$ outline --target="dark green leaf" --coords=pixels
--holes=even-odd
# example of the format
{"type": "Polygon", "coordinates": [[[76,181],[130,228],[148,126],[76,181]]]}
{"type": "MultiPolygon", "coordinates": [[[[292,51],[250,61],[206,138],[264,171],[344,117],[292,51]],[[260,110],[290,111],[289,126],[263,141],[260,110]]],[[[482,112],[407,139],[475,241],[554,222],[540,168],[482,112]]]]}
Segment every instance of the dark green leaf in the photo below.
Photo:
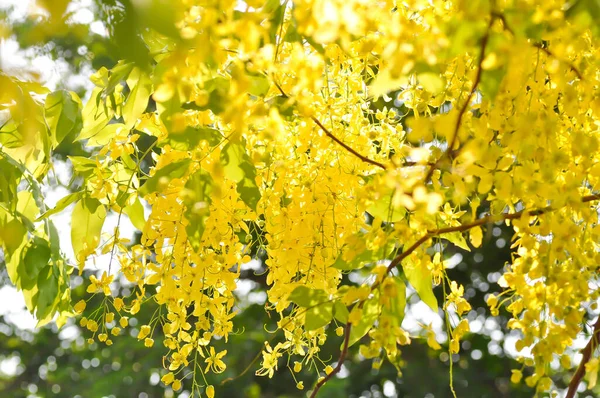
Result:
{"type": "Polygon", "coordinates": [[[37,298],[35,301],[36,311],[36,319],[44,319],[48,314],[50,314],[53,308],[56,304],[57,299],[59,299],[58,294],[58,280],[54,274],[52,267],[49,265],[39,272],[39,276],[37,282],[38,291],[37,298]]]}
{"type": "Polygon", "coordinates": [[[150,193],[158,191],[161,185],[168,183],[172,178],[182,178],[188,170],[191,161],[188,159],[177,161],[178,162],[171,163],[156,171],[155,174],[146,180],[139,190],[139,193],[142,197],[150,193]]]}
{"type": "Polygon", "coordinates": [[[76,94],[65,90],[61,90],[49,94],[46,99],[44,115],[48,128],[49,128],[53,147],[58,146],[67,136],[80,130],[83,126],[82,111],[82,106],[81,101],[76,94]]]}
{"type": "Polygon", "coordinates": [[[26,250],[23,263],[25,272],[28,279],[33,279],[37,277],[41,269],[48,265],[51,253],[50,247],[47,241],[39,237],[34,237],[34,238],[30,245],[26,250]]]}
{"type": "Polygon", "coordinates": [[[223,138],[222,134],[217,130],[212,128],[206,127],[195,128],[191,127],[187,127],[184,131],[170,133],[166,141],[174,150],[190,150],[198,146],[200,142],[206,140],[212,148],[213,147],[219,144],[223,138]]]}
{"type": "Polygon", "coordinates": [[[7,205],[11,211],[15,211],[16,207],[17,187],[23,173],[6,159],[0,157],[0,202],[7,204],[7,205]]]}

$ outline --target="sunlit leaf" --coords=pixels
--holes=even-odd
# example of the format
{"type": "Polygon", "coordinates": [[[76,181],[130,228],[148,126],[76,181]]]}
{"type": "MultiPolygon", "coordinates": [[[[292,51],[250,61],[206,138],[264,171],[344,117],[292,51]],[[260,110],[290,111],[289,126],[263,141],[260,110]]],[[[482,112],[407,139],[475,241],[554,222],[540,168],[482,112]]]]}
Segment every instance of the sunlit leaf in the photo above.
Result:
{"type": "Polygon", "coordinates": [[[417,292],[422,301],[426,304],[433,310],[437,312],[438,308],[437,300],[433,292],[432,281],[432,274],[425,262],[420,262],[416,263],[407,258],[406,260],[402,262],[404,273],[409,282],[417,292]]]}
{"type": "Polygon", "coordinates": [[[97,199],[86,197],[77,202],[73,210],[71,221],[71,243],[77,260],[80,265],[80,272],[82,271],[83,263],[87,254],[92,253],[100,243],[100,235],[106,216],[106,208],[97,199]]]}

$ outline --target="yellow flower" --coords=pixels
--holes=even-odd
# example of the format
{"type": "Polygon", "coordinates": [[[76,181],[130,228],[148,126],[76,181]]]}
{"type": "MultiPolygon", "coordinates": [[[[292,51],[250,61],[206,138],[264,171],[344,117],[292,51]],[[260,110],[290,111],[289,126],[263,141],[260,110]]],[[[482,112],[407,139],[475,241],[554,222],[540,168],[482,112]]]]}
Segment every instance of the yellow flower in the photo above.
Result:
{"type": "Polygon", "coordinates": [[[206,391],[207,398],[214,398],[215,394],[215,389],[213,385],[208,385],[206,388],[205,393],[206,391]]]}
{"type": "Polygon", "coordinates": [[[302,367],[302,364],[299,362],[295,361],[294,364],[293,370],[297,373],[301,371],[302,367]]]}
{"type": "Polygon", "coordinates": [[[75,312],[79,314],[83,312],[84,311],[86,307],[86,303],[85,300],[81,300],[77,302],[77,303],[74,307],[75,312]]]}
{"type": "Polygon", "coordinates": [[[216,355],[214,347],[210,347],[210,353],[209,357],[204,360],[207,364],[205,371],[206,373],[210,370],[216,373],[222,373],[226,369],[226,365],[221,359],[227,354],[227,350],[222,351],[216,355]]]}
{"type": "Polygon", "coordinates": [[[161,381],[166,385],[167,385],[171,384],[174,380],[174,374],[171,372],[170,372],[162,376],[161,381]]]}
{"type": "Polygon", "coordinates": [[[510,379],[512,383],[518,383],[521,381],[523,374],[522,376],[522,371],[517,369],[513,369],[512,371],[511,369],[511,377],[510,379]]]}
{"type": "Polygon", "coordinates": [[[182,384],[181,380],[177,379],[178,380],[173,381],[172,385],[172,389],[175,391],[177,391],[181,389],[182,384]]]}
{"type": "Polygon", "coordinates": [[[93,275],[90,276],[90,284],[87,288],[87,292],[92,294],[102,292],[107,296],[111,296],[110,285],[114,278],[114,275],[108,276],[105,270],[102,275],[101,279],[99,280],[93,275]]]}

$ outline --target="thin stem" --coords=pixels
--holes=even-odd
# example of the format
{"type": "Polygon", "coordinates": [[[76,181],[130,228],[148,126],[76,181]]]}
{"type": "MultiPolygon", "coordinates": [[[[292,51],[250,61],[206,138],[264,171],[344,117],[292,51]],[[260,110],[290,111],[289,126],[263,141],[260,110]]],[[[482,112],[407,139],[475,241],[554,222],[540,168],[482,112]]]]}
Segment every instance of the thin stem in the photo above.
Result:
{"type": "MultiPolygon", "coordinates": [[[[320,120],[313,116],[310,116],[314,123],[330,138],[339,145],[343,147],[346,151],[350,153],[364,162],[378,167],[384,170],[387,169],[385,165],[381,163],[362,155],[339,139],[328,129],[322,124],[320,120]]],[[[278,83],[274,81],[274,83],[278,89],[284,97],[288,98],[290,97],[286,94],[278,83]]]]}
{"type": "Polygon", "coordinates": [[[322,386],[341,370],[342,365],[347,355],[348,351],[350,335],[352,325],[349,321],[345,327],[345,331],[342,351],[341,352],[336,367],[328,374],[319,381],[315,386],[309,398],[315,398],[322,386]]]}
{"type": "Polygon", "coordinates": [[[430,180],[435,170],[443,159],[451,155],[458,136],[458,134],[462,121],[463,117],[467,110],[481,80],[483,70],[482,65],[485,56],[485,52],[488,42],[491,29],[496,17],[492,15],[485,34],[482,38],[478,62],[476,75],[472,85],[472,87],[465,101],[459,111],[454,128],[454,130],[445,152],[440,157],[429,169],[424,179],[426,184],[430,180]]]}
{"type": "Polygon", "coordinates": [[[566,64],[576,75],[579,79],[583,81],[584,79],[582,73],[571,63],[567,61],[563,60],[559,58],[552,52],[546,47],[545,47],[540,43],[535,43],[534,46],[535,47],[541,50],[547,55],[556,59],[566,64]]]}
{"type": "Polygon", "coordinates": [[[568,387],[568,391],[565,398],[573,398],[582,379],[585,374],[585,366],[591,358],[592,354],[598,346],[598,333],[600,333],[600,315],[595,323],[593,329],[592,336],[582,352],[582,358],[578,367],[570,382],[568,387]]]}
{"type": "MultiPolygon", "coordinates": [[[[442,234],[454,232],[464,232],[472,228],[489,223],[506,220],[512,220],[521,218],[525,214],[528,216],[537,216],[559,209],[549,206],[544,208],[529,211],[525,210],[513,213],[508,213],[497,215],[489,215],[481,218],[470,223],[452,227],[448,227],[430,230],[407,249],[394,258],[387,268],[388,273],[395,268],[407,257],[425,242],[431,238],[442,234]]],[[[580,202],[585,203],[596,200],[600,200],[600,194],[593,194],[591,195],[583,196],[580,202]]]]}

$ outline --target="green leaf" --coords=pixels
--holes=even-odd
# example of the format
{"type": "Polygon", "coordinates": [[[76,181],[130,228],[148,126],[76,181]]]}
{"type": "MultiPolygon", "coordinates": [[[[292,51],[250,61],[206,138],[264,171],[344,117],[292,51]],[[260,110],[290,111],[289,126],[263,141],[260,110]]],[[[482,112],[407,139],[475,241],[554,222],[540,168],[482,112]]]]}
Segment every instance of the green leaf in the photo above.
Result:
{"type": "Polygon", "coordinates": [[[165,142],[169,144],[174,149],[183,151],[192,149],[197,147],[201,141],[207,141],[210,146],[213,147],[219,144],[223,138],[222,134],[216,129],[205,127],[196,128],[188,127],[181,132],[171,132],[165,142]]]}
{"type": "Polygon", "coordinates": [[[292,102],[292,100],[287,97],[281,96],[277,96],[272,99],[268,101],[268,104],[273,107],[277,108],[280,115],[285,118],[289,118],[293,117],[294,112],[294,108],[292,102]]]}
{"type": "Polygon", "coordinates": [[[349,312],[347,308],[340,300],[336,300],[334,303],[334,316],[339,322],[346,324],[348,320],[349,312]]]}
{"type": "Polygon", "coordinates": [[[23,263],[27,279],[33,279],[37,278],[41,270],[48,265],[51,253],[50,247],[47,241],[39,237],[34,237],[34,238],[30,245],[26,250],[23,263]]]}
{"type": "Polygon", "coordinates": [[[446,86],[446,82],[443,76],[438,73],[432,72],[425,72],[417,74],[417,79],[424,89],[431,93],[431,94],[436,95],[440,93],[444,90],[446,86]]]}
{"type": "Polygon", "coordinates": [[[325,55],[325,50],[322,44],[319,43],[315,41],[312,37],[308,36],[303,36],[303,37],[319,54],[324,55],[325,55]]]}
{"type": "Polygon", "coordinates": [[[342,254],[340,254],[332,266],[334,268],[344,271],[348,271],[357,270],[363,268],[366,264],[374,263],[382,259],[381,256],[378,255],[379,251],[374,251],[365,249],[353,259],[349,261],[344,260],[342,254]]]}
{"type": "Polygon", "coordinates": [[[325,326],[330,323],[333,318],[333,302],[327,302],[320,305],[315,306],[308,309],[305,314],[305,329],[308,331],[315,330],[325,326]]]}
{"type": "Polygon", "coordinates": [[[240,143],[229,143],[223,147],[220,158],[224,168],[225,176],[229,179],[236,182],[236,183],[240,181],[244,178],[244,170],[240,166],[241,163],[245,161],[245,147],[240,143]]]}
{"type": "Polygon", "coordinates": [[[83,191],[79,191],[70,194],[60,199],[57,203],[54,208],[48,210],[38,217],[35,221],[40,221],[52,215],[59,213],[72,203],[81,198],[83,191]]]}
{"type": "Polygon", "coordinates": [[[67,156],[71,162],[73,166],[74,171],[78,172],[84,177],[88,177],[95,170],[97,166],[96,161],[87,157],[79,156],[67,156]]]}
{"type": "Polygon", "coordinates": [[[144,214],[144,208],[139,199],[140,198],[136,198],[132,204],[127,206],[123,209],[124,213],[129,217],[132,223],[138,230],[143,231],[145,226],[146,222],[144,214]]]}
{"type": "Polygon", "coordinates": [[[76,258],[80,266],[80,273],[81,273],[85,257],[85,253],[90,253],[100,244],[100,236],[103,224],[106,217],[106,208],[96,199],[87,197],[81,200],[76,204],[73,210],[71,224],[71,238],[73,250],[76,258]]]}
{"type": "Polygon", "coordinates": [[[193,174],[189,179],[185,186],[182,196],[183,202],[186,207],[184,215],[187,221],[186,230],[189,242],[195,250],[199,249],[202,238],[205,228],[205,223],[210,213],[210,205],[212,202],[211,196],[212,188],[212,179],[209,173],[201,169],[193,174]]]}
{"type": "Polygon", "coordinates": [[[396,289],[397,297],[390,298],[390,302],[389,306],[384,306],[383,309],[384,312],[390,315],[398,321],[397,326],[401,325],[405,315],[406,301],[406,283],[398,276],[394,277],[394,282],[396,285],[396,289]]]}
{"type": "Polygon", "coordinates": [[[256,170],[249,156],[247,155],[245,145],[241,143],[229,143],[222,149],[221,156],[221,162],[224,166],[224,173],[227,178],[237,183],[237,190],[242,200],[251,208],[255,210],[260,197],[260,192],[256,183],[256,170]]]}
{"type": "Polygon", "coordinates": [[[308,308],[322,303],[329,302],[329,298],[326,292],[322,290],[318,289],[311,289],[305,286],[297,286],[292,292],[287,299],[301,307],[308,308]]]}
{"type": "Polygon", "coordinates": [[[126,63],[123,61],[119,61],[117,65],[111,69],[109,75],[107,84],[104,88],[102,93],[102,97],[105,98],[111,96],[114,92],[117,86],[128,77],[133,70],[134,66],[134,63],[126,63]]]}
{"type": "Polygon", "coordinates": [[[150,193],[159,191],[161,185],[165,185],[169,180],[176,178],[180,178],[184,176],[188,170],[191,161],[188,159],[174,162],[167,165],[156,171],[153,176],[149,177],[139,190],[140,197],[142,197],[150,193]]]}
{"type": "Polygon", "coordinates": [[[18,148],[24,145],[22,132],[19,129],[19,125],[12,118],[2,124],[0,127],[0,142],[4,147],[9,148],[18,148]]]}
{"type": "Polygon", "coordinates": [[[404,272],[409,282],[417,292],[422,301],[426,304],[433,310],[437,312],[438,308],[437,300],[433,292],[431,271],[430,271],[425,262],[420,262],[416,264],[407,258],[402,264],[404,272]]]}
{"type": "Polygon", "coordinates": [[[81,129],[83,124],[82,113],[82,106],[81,101],[76,94],[65,90],[60,90],[47,95],[45,103],[44,116],[51,135],[52,145],[54,147],[58,146],[67,136],[81,129]]]}
{"type": "Polygon", "coordinates": [[[127,81],[127,83],[131,91],[123,107],[122,114],[126,127],[131,128],[137,120],[146,110],[152,90],[152,82],[147,74],[138,68],[135,68],[127,81]]]}
{"type": "Polygon", "coordinates": [[[77,136],[77,140],[89,139],[97,134],[106,126],[113,115],[113,112],[107,108],[98,106],[101,96],[102,89],[98,87],[93,90],[90,98],[86,104],[82,112],[83,120],[83,127],[80,134],[77,136]]]}
{"type": "Polygon", "coordinates": [[[103,146],[107,145],[114,136],[117,135],[117,129],[126,129],[126,126],[122,123],[112,123],[105,126],[101,129],[95,134],[89,138],[86,145],[91,147],[96,146],[103,146]]]}
{"type": "Polygon", "coordinates": [[[250,80],[250,86],[248,90],[249,93],[257,97],[261,97],[268,93],[270,88],[270,84],[269,80],[266,76],[262,75],[256,75],[252,76],[249,76],[250,80]]]}
{"type": "Polygon", "coordinates": [[[209,94],[209,99],[205,105],[199,105],[194,102],[188,102],[183,104],[182,107],[184,109],[200,111],[210,110],[215,114],[219,114],[224,111],[227,103],[227,96],[229,89],[229,80],[222,77],[218,77],[206,81],[204,88],[209,94]]]}
{"type": "Polygon", "coordinates": [[[261,197],[260,191],[256,183],[256,170],[253,164],[249,162],[243,162],[240,166],[244,173],[245,178],[238,182],[237,186],[237,190],[240,195],[240,197],[249,208],[256,210],[259,201],[261,197]]]}
{"type": "Polygon", "coordinates": [[[483,96],[489,100],[493,100],[496,96],[498,92],[507,70],[506,64],[495,69],[489,70],[483,70],[481,79],[480,86],[483,96]]]}
{"type": "Polygon", "coordinates": [[[59,292],[58,287],[58,280],[54,274],[52,267],[50,265],[40,271],[37,283],[38,293],[36,298],[34,298],[36,310],[36,319],[43,319],[50,314],[57,301],[59,292]]]}
{"type": "Polygon", "coordinates": [[[22,175],[22,173],[17,167],[10,163],[7,159],[0,157],[0,202],[7,204],[11,211],[16,210],[16,203],[17,187],[22,175]]]}
{"type": "MultiPolygon", "coordinates": [[[[27,228],[16,218],[10,217],[10,220],[0,215],[0,244],[5,250],[4,254],[8,257],[12,257],[22,244],[27,234],[27,228]]],[[[10,279],[14,282],[13,278],[10,279]]]]}
{"type": "Polygon", "coordinates": [[[598,24],[598,20],[600,20],[600,1],[596,0],[578,0],[570,2],[571,6],[565,10],[565,17],[575,24],[582,26],[589,26],[595,36],[600,35],[600,27],[598,24]]]}
{"type": "Polygon", "coordinates": [[[392,199],[395,191],[391,191],[390,193],[384,194],[372,205],[365,210],[375,218],[377,218],[385,222],[397,222],[405,218],[406,214],[406,210],[404,207],[398,208],[393,208],[392,203],[392,199]]]}
{"type": "Polygon", "coordinates": [[[448,233],[441,235],[441,238],[445,239],[449,241],[458,247],[462,249],[470,252],[471,250],[464,237],[461,232],[450,232],[452,233],[448,233]]]}
{"type": "Polygon", "coordinates": [[[361,339],[373,326],[375,322],[379,316],[380,311],[379,300],[375,297],[366,300],[363,306],[362,311],[362,316],[359,322],[351,328],[348,346],[351,346],[361,339]]]}

